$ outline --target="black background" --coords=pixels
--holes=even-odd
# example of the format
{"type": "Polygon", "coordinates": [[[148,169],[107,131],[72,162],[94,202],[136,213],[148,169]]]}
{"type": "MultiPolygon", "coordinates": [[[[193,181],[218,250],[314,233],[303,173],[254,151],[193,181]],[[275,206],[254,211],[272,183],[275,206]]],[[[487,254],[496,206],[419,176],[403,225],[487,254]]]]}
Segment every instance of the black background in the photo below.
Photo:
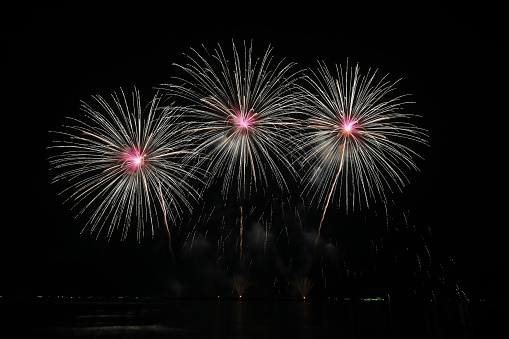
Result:
{"type": "Polygon", "coordinates": [[[164,259],[156,248],[164,246],[163,241],[147,239],[141,243],[97,240],[87,234],[80,235],[82,220],[74,221],[74,216],[52,185],[47,156],[52,137],[48,131],[58,129],[65,117],[80,114],[78,102],[96,94],[106,96],[122,87],[127,90],[134,86],[152,96],[154,86],[168,82],[172,72],[172,63],[186,62],[183,53],[202,44],[212,49],[219,42],[227,52],[233,38],[237,43],[252,40],[260,54],[270,43],[277,58],[297,62],[299,68],[316,67],[316,59],[330,63],[359,62],[362,68],[378,68],[382,74],[390,73],[391,79],[402,79],[398,86],[418,103],[412,107],[422,118],[417,122],[429,131],[430,147],[422,150],[425,160],[418,162],[422,172],[411,174],[412,183],[405,189],[406,198],[419,223],[430,226],[436,247],[443,255],[454,259],[456,280],[470,298],[498,298],[507,284],[507,228],[504,216],[506,205],[505,168],[506,68],[502,52],[505,36],[502,32],[501,8],[427,4],[406,6],[338,4],[334,6],[299,4],[276,9],[253,3],[233,7],[191,4],[187,6],[92,6],[80,4],[13,8],[5,13],[4,52],[8,57],[3,64],[3,180],[5,184],[2,206],[0,270],[0,295],[29,295],[149,293],[163,283],[164,259]]]}

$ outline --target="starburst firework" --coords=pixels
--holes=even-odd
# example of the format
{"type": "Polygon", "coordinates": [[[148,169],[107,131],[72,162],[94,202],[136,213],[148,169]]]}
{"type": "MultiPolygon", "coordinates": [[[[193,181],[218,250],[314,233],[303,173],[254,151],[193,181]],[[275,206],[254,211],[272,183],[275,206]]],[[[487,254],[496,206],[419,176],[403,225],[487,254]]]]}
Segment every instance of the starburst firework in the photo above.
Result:
{"type": "Polygon", "coordinates": [[[113,105],[99,95],[93,97],[98,105],[97,109],[83,102],[81,108],[85,113],[84,120],[69,118],[76,124],[66,127],[67,131],[55,131],[66,140],[57,141],[56,145],[49,147],[59,152],[49,158],[52,169],[62,171],[54,177],[53,182],[66,181],[69,186],[61,192],[69,193],[69,200],[74,200],[75,206],[82,205],[78,215],[89,209],[94,210],[87,224],[91,226],[91,232],[95,232],[99,235],[104,226],[109,223],[107,234],[110,239],[115,230],[121,227],[122,239],[126,238],[131,222],[137,222],[137,235],[138,241],[145,232],[146,224],[150,225],[152,236],[160,218],[154,214],[156,210],[162,214],[165,226],[169,234],[168,221],[175,222],[184,208],[191,209],[189,199],[197,198],[193,188],[185,179],[196,179],[186,161],[186,156],[189,152],[188,140],[181,135],[182,126],[171,106],[161,107],[161,96],[157,93],[146,108],[142,108],[139,92],[135,89],[132,95],[132,101],[130,106],[123,91],[112,95],[113,105]]]}
{"type": "Polygon", "coordinates": [[[233,64],[226,58],[219,44],[212,55],[204,48],[205,54],[201,55],[193,48],[194,56],[188,56],[190,61],[187,65],[177,65],[185,72],[185,76],[181,77],[182,85],[163,85],[166,89],[190,102],[185,113],[193,120],[189,132],[196,136],[198,141],[197,149],[208,157],[204,158],[208,173],[208,185],[219,179],[223,182],[222,193],[225,198],[232,187],[236,186],[238,199],[247,196],[252,189],[266,189],[271,175],[281,190],[287,189],[287,183],[282,168],[291,175],[296,176],[289,156],[295,148],[295,140],[292,134],[298,124],[292,115],[298,111],[299,102],[292,91],[297,79],[297,72],[292,71],[292,63],[285,64],[281,61],[273,66],[270,46],[261,59],[253,59],[251,45],[248,49],[244,43],[244,54],[239,54],[233,43],[233,64]]]}
{"type": "Polygon", "coordinates": [[[307,164],[303,179],[305,183],[304,192],[312,192],[313,199],[317,199],[323,208],[323,212],[318,232],[319,236],[327,208],[336,191],[339,205],[343,198],[347,211],[356,204],[368,204],[380,198],[383,203],[387,203],[386,190],[394,186],[401,189],[407,181],[403,168],[418,169],[413,157],[418,155],[400,141],[410,141],[426,144],[425,131],[409,122],[411,115],[401,111],[402,105],[408,103],[402,100],[403,96],[390,96],[395,83],[391,83],[384,77],[376,83],[376,72],[360,75],[358,64],[355,68],[346,66],[345,70],[336,66],[336,79],[330,72],[325,63],[319,63],[318,71],[305,78],[309,88],[302,88],[307,100],[307,105],[302,106],[308,116],[307,132],[303,140],[305,147],[303,164],[307,164]]]}

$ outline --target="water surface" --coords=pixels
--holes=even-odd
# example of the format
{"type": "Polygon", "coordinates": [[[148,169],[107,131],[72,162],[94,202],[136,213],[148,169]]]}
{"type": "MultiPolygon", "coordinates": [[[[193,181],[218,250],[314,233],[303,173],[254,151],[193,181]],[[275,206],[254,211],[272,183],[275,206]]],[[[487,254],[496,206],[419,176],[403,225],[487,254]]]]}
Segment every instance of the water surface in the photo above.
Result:
{"type": "Polygon", "coordinates": [[[35,338],[49,335],[53,338],[212,338],[272,338],[284,336],[298,338],[482,338],[497,334],[497,323],[502,322],[505,309],[502,304],[445,302],[425,303],[390,303],[386,301],[335,301],[315,300],[305,301],[298,300],[224,299],[177,299],[136,301],[128,300],[87,301],[83,300],[0,300],[1,320],[1,337],[5,339],[23,337],[35,338]]]}

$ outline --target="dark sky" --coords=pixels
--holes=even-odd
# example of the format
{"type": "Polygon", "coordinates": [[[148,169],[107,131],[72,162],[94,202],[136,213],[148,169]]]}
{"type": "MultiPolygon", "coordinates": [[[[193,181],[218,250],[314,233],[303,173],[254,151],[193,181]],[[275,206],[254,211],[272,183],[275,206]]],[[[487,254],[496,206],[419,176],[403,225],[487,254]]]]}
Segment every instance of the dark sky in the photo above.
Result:
{"type": "MultiPolygon", "coordinates": [[[[47,131],[59,128],[66,116],[79,116],[79,101],[96,94],[107,96],[121,87],[127,90],[136,86],[146,98],[154,94],[153,87],[170,80],[173,62],[185,62],[182,53],[203,43],[212,49],[219,42],[227,52],[232,41],[253,40],[255,51],[262,52],[271,43],[276,58],[296,62],[299,68],[316,67],[316,60],[342,64],[347,59],[360,63],[361,68],[376,68],[395,79],[403,78],[397,88],[411,95],[417,103],[412,108],[422,117],[417,123],[429,130],[430,147],[421,149],[425,160],[418,162],[422,172],[410,173],[411,183],[396,200],[404,202],[419,230],[417,238],[425,238],[436,266],[454,264],[445,271],[471,298],[494,298],[508,282],[504,272],[507,266],[507,228],[503,222],[505,194],[505,153],[502,147],[504,107],[507,70],[503,62],[501,8],[445,7],[434,4],[401,8],[344,5],[333,8],[294,7],[290,9],[252,8],[242,5],[236,9],[194,6],[125,8],[81,6],[18,8],[9,13],[11,23],[5,28],[3,78],[5,154],[3,177],[7,185],[3,206],[5,216],[1,225],[0,294],[148,294],[166,289],[189,291],[218,270],[207,258],[216,253],[203,244],[215,243],[197,235],[195,253],[177,255],[176,269],[170,269],[163,236],[141,242],[95,239],[87,234],[79,235],[84,218],[76,220],[50,183],[46,149],[53,136],[47,131]]],[[[182,227],[175,235],[182,242],[187,231],[182,227]]],[[[388,236],[385,243],[410,240],[388,236]]]]}

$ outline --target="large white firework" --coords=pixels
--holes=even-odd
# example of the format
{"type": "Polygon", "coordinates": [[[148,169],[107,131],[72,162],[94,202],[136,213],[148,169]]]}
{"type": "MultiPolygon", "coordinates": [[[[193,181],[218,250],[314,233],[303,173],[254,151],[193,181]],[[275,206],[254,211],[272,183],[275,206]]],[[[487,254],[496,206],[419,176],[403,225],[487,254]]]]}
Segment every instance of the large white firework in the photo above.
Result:
{"type": "Polygon", "coordinates": [[[273,63],[272,48],[268,48],[262,58],[253,58],[251,44],[248,48],[244,42],[244,51],[241,55],[233,43],[233,60],[227,58],[219,44],[212,54],[205,48],[202,54],[192,48],[194,55],[188,55],[189,61],[186,65],[176,65],[184,71],[184,75],[178,78],[181,84],[167,84],[163,87],[187,101],[186,114],[189,118],[192,126],[188,132],[196,136],[198,152],[207,156],[203,158],[208,174],[208,184],[219,181],[222,185],[222,193],[225,198],[232,187],[236,190],[237,198],[247,197],[253,189],[267,190],[270,177],[274,178],[281,191],[287,190],[287,175],[296,176],[289,155],[294,153],[295,147],[294,133],[299,125],[293,115],[299,111],[299,99],[294,92],[298,72],[293,70],[294,63],[273,63]]]}
{"type": "Polygon", "coordinates": [[[336,74],[332,75],[325,63],[319,62],[318,70],[305,77],[307,85],[302,87],[307,104],[302,106],[307,116],[307,131],[304,135],[302,144],[304,149],[303,164],[306,169],[303,177],[305,194],[309,193],[323,208],[322,218],[320,222],[319,233],[328,205],[336,192],[338,204],[344,203],[347,211],[356,206],[379,200],[387,204],[386,190],[394,186],[400,189],[408,182],[405,172],[407,168],[418,170],[414,158],[419,155],[406,145],[407,141],[427,144],[425,131],[410,122],[412,115],[402,111],[403,105],[409,103],[403,100],[404,95],[393,95],[395,82],[391,83],[386,76],[377,81],[375,72],[369,70],[365,75],[361,75],[358,64],[354,67],[335,67],[336,74]]]}
{"type": "Polygon", "coordinates": [[[146,226],[150,227],[152,236],[162,217],[169,235],[168,221],[175,222],[183,210],[191,208],[189,200],[197,197],[194,189],[186,179],[194,179],[191,168],[186,165],[185,157],[189,153],[188,140],[180,134],[183,128],[172,106],[161,106],[161,96],[157,93],[146,107],[142,107],[139,93],[135,88],[130,104],[123,91],[111,95],[112,105],[100,95],[94,96],[96,108],[82,101],[81,109],[85,113],[83,119],[69,118],[74,124],[66,127],[66,131],[56,131],[61,137],[52,148],[59,152],[50,158],[51,168],[61,172],[54,177],[54,182],[66,181],[68,186],[62,193],[70,194],[67,200],[74,200],[75,206],[82,205],[78,215],[89,209],[94,210],[87,224],[91,226],[91,231],[100,234],[105,225],[109,239],[117,229],[121,229],[122,240],[127,236],[131,223],[137,223],[137,241],[144,235],[146,226]]]}

